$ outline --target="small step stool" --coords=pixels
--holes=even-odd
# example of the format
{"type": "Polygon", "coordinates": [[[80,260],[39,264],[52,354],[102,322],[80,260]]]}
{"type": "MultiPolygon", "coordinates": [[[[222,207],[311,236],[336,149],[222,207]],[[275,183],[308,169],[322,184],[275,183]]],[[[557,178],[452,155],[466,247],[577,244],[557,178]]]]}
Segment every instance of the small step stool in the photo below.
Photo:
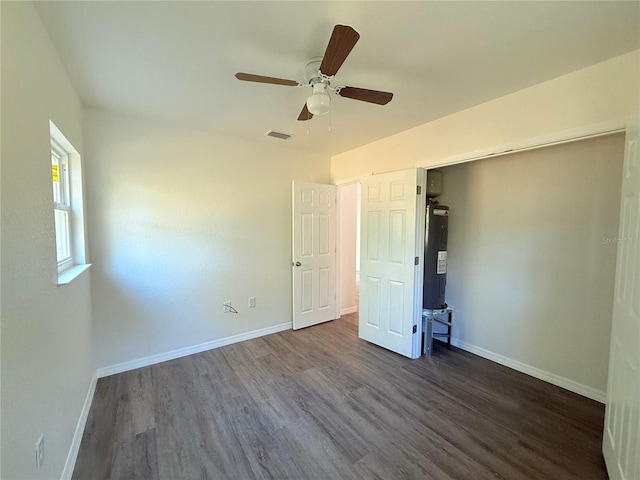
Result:
{"type": "Polygon", "coordinates": [[[451,333],[453,321],[454,311],[452,307],[448,307],[443,309],[422,309],[423,330],[422,354],[429,356],[432,354],[433,342],[433,337],[445,337],[448,348],[451,346],[451,333]],[[433,333],[433,321],[447,326],[447,333],[433,333]]]}

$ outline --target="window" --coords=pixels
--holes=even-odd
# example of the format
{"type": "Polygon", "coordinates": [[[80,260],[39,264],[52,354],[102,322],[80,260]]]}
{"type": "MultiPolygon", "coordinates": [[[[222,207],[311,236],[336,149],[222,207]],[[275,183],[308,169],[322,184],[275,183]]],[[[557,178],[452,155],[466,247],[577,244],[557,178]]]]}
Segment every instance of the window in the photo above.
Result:
{"type": "Polygon", "coordinates": [[[69,157],[66,151],[52,138],[51,141],[51,154],[54,208],[55,229],[56,233],[57,264],[59,273],[69,268],[73,265],[71,230],[70,220],[71,214],[71,200],[69,184],[69,157]]]}
{"type": "Polygon", "coordinates": [[[50,121],[51,159],[51,166],[54,214],[58,284],[66,284],[88,268],[85,257],[85,241],[83,199],[83,190],[80,155],[54,124],[50,121]]]}

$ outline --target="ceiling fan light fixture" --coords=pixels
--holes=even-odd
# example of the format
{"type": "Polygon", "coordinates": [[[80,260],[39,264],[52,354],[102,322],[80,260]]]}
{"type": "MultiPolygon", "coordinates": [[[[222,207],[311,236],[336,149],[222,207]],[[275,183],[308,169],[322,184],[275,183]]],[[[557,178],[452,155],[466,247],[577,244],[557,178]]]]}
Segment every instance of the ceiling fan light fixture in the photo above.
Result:
{"type": "Polygon", "coordinates": [[[318,92],[311,95],[307,100],[307,107],[310,113],[314,115],[322,115],[328,113],[330,109],[330,100],[329,95],[325,92],[318,92]]]}
{"type": "Polygon", "coordinates": [[[308,97],[306,104],[308,109],[311,114],[316,115],[322,115],[328,113],[330,109],[331,103],[329,95],[326,91],[326,84],[321,83],[317,83],[313,85],[314,93],[308,97]]]}

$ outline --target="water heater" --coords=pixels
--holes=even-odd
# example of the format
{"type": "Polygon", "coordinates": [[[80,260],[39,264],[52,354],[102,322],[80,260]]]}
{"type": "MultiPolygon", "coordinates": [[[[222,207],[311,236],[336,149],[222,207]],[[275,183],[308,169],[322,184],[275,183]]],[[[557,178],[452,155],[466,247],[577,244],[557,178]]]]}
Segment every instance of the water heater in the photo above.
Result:
{"type": "Polygon", "coordinates": [[[449,206],[429,203],[426,208],[426,224],[424,258],[423,309],[441,309],[446,308],[445,298],[447,265],[447,249],[449,206]]]}

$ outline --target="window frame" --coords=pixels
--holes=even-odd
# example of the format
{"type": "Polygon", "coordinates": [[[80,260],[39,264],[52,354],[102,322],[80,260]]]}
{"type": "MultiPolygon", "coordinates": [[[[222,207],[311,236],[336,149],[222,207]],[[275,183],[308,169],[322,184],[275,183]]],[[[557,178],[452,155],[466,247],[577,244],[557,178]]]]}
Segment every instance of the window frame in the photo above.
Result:
{"type": "Polygon", "coordinates": [[[70,268],[74,265],[73,250],[73,227],[71,219],[72,213],[70,185],[69,184],[69,154],[52,136],[51,143],[52,166],[53,168],[55,156],[58,165],[57,175],[58,181],[52,180],[54,195],[54,224],[56,235],[56,254],[58,273],[61,273],[70,268]],[[67,252],[63,258],[60,258],[60,247],[59,240],[64,240],[67,245],[65,249],[67,252]],[[66,217],[66,221],[63,225],[58,222],[59,217],[58,212],[63,212],[66,217]],[[61,233],[59,229],[65,229],[61,233]]]}
{"type": "Polygon", "coordinates": [[[51,154],[52,208],[55,244],[56,274],[55,282],[59,285],[68,284],[79,275],[90,267],[86,256],[87,247],[85,227],[84,202],[84,191],[81,156],[78,152],[51,120],[50,123],[50,148],[51,154]],[[57,160],[58,165],[57,174],[58,182],[54,181],[55,170],[53,166],[57,160]],[[61,240],[65,242],[63,256],[59,256],[61,240]]]}

